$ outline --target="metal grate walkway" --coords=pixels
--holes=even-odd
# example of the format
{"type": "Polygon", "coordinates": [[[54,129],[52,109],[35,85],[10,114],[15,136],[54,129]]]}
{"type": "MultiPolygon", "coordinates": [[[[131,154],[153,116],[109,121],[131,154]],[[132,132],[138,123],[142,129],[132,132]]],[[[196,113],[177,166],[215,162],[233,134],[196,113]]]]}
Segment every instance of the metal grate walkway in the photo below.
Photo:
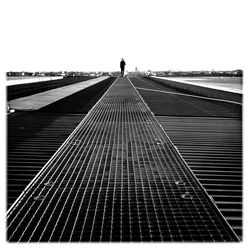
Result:
{"type": "Polygon", "coordinates": [[[140,97],[131,83],[127,78],[118,78],[100,101],[96,104],[71,135],[9,210],[7,216],[7,237],[10,242],[60,242],[97,241],[221,241],[238,241],[237,237],[185,163],[140,97]]]}

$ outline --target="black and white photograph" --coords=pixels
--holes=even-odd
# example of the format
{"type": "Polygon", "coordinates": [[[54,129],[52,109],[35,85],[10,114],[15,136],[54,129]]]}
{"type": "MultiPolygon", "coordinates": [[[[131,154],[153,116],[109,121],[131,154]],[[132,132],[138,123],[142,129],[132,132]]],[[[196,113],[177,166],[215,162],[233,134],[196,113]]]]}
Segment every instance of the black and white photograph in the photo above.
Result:
{"type": "Polygon", "coordinates": [[[247,46],[246,27],[247,1],[149,0],[119,0],[21,1],[11,0],[4,2],[2,22],[3,30],[2,91],[4,95],[1,105],[3,111],[2,118],[2,208],[1,242],[4,248],[18,247],[81,247],[96,246],[101,248],[120,247],[216,247],[218,242],[220,247],[247,247],[247,180],[246,119],[248,81],[246,64],[247,46]]]}

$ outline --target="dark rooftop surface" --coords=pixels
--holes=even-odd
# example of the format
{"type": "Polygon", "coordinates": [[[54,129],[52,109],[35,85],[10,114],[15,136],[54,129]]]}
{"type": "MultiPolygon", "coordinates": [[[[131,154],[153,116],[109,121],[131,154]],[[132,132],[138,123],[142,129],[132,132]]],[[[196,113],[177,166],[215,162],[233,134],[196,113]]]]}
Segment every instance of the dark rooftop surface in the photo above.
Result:
{"type": "Polygon", "coordinates": [[[243,171],[242,166],[242,135],[241,122],[238,118],[190,117],[180,117],[162,116],[156,118],[160,123],[189,166],[206,190],[213,198],[218,207],[227,220],[239,237],[242,237],[242,211],[243,207],[242,186],[243,171]]]}
{"type": "Polygon", "coordinates": [[[30,182],[72,132],[88,112],[99,99],[116,78],[110,78],[87,88],[74,94],[68,96],[56,102],[52,105],[50,104],[36,111],[26,112],[22,111],[18,111],[8,116],[8,151],[7,162],[8,166],[7,171],[7,189],[8,195],[7,208],[9,208],[30,182]]]}
{"type": "Polygon", "coordinates": [[[241,118],[242,114],[242,106],[233,104],[233,103],[225,101],[225,102],[202,97],[203,96],[192,95],[192,93],[170,87],[158,82],[151,80],[143,78],[135,78],[137,77],[131,79],[134,85],[142,96],[145,101],[155,115],[166,116],[181,116],[204,117],[234,117],[241,118]]]}
{"type": "MultiPolygon", "coordinates": [[[[160,82],[143,78],[132,78],[131,80],[151,109],[156,114],[162,114],[156,118],[160,123],[165,131],[179,151],[193,172],[205,188],[215,201],[218,207],[229,223],[240,238],[242,237],[242,210],[243,206],[242,187],[243,186],[242,179],[243,172],[242,163],[242,106],[229,102],[218,101],[197,96],[188,96],[192,93],[170,87],[160,82]]],[[[232,84],[232,78],[229,83],[232,84]]]]}
{"type": "Polygon", "coordinates": [[[118,78],[109,90],[104,96],[85,117],[73,134],[66,140],[61,148],[39,173],[23,194],[9,210],[7,216],[7,224],[8,228],[7,239],[12,242],[42,242],[115,241],[182,241],[191,242],[238,241],[237,237],[209,196],[200,184],[183,159],[127,78],[118,78]]]}

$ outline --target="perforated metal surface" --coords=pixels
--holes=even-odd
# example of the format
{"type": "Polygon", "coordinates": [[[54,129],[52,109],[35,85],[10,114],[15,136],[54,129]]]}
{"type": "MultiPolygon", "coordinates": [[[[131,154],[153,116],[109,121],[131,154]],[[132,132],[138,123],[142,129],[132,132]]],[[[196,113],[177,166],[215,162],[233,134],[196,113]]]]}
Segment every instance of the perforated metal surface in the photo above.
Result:
{"type": "Polygon", "coordinates": [[[184,162],[150,112],[136,92],[127,78],[121,78],[116,81],[105,95],[84,119],[75,131],[41,172],[14,206],[8,211],[7,222],[8,230],[7,237],[9,241],[35,241],[70,242],[85,241],[239,241],[236,236],[184,162]]]}

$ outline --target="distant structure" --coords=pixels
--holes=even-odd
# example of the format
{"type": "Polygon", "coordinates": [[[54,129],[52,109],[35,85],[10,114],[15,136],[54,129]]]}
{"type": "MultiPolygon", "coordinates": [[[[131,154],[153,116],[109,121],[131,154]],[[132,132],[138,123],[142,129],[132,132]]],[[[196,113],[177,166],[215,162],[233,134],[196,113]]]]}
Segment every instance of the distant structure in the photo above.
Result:
{"type": "MultiPolygon", "coordinates": [[[[134,72],[129,73],[136,75],[150,75],[165,76],[170,77],[168,76],[179,77],[181,76],[186,77],[200,77],[204,76],[211,77],[215,76],[216,77],[243,77],[243,72],[241,69],[224,71],[226,70],[211,70],[189,71],[177,71],[170,70],[154,71],[150,70],[144,71],[139,71],[137,66],[134,72]]],[[[117,71],[110,72],[94,71],[95,72],[89,71],[41,71],[43,72],[37,71],[33,72],[25,71],[10,71],[6,73],[6,77],[38,77],[43,76],[41,77],[48,76],[62,76],[66,78],[68,77],[85,76],[93,76],[97,77],[102,75],[106,75],[119,76],[121,72],[117,71]]],[[[123,73],[124,73],[126,63],[124,66],[123,73]]]]}

